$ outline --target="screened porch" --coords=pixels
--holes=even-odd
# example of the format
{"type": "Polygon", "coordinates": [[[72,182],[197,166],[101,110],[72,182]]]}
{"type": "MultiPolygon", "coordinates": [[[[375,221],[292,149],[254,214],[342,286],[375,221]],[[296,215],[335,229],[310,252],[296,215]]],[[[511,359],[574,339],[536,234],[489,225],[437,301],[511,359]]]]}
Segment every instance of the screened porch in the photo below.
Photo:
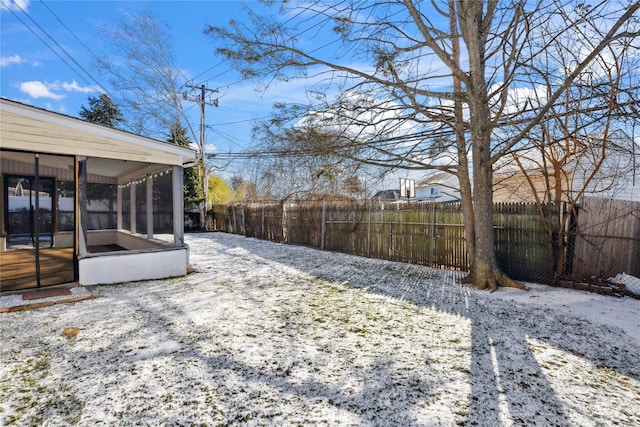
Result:
{"type": "Polygon", "coordinates": [[[188,250],[183,240],[183,165],[194,164],[196,157],[193,150],[103,127],[2,99],[2,137],[0,149],[0,177],[2,196],[0,231],[0,291],[5,292],[72,282],[89,285],[185,275],[188,262],[188,250]]]}

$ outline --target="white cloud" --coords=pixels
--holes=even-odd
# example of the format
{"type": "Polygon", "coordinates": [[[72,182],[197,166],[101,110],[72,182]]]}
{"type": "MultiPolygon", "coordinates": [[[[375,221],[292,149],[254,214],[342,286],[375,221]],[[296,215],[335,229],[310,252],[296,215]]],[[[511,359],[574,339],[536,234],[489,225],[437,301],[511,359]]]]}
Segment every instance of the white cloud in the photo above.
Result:
{"type": "Polygon", "coordinates": [[[74,80],[71,82],[64,82],[56,81],[51,83],[36,81],[24,82],[20,84],[20,89],[29,95],[33,98],[49,98],[55,100],[61,100],[66,96],[59,92],[74,92],[87,93],[100,92],[102,89],[98,86],[81,86],[74,80]]]}
{"type": "Polygon", "coordinates": [[[0,60],[0,67],[7,67],[15,64],[28,63],[32,64],[33,65],[38,65],[38,63],[33,61],[29,61],[23,58],[19,55],[12,55],[14,56],[1,57],[0,60]]]}
{"type": "MultiPolygon", "coordinates": [[[[525,109],[533,107],[536,108],[546,104],[548,97],[548,87],[541,85],[536,85],[532,87],[509,87],[507,100],[503,114],[515,114],[525,109]]],[[[500,104],[499,94],[498,92],[493,100],[496,106],[500,104]]],[[[497,84],[491,89],[499,90],[499,84],[497,84]]]]}
{"type": "Polygon", "coordinates": [[[31,81],[27,82],[20,83],[20,90],[33,98],[48,98],[56,100],[60,100],[64,98],[64,95],[58,94],[52,92],[47,84],[39,81],[31,81]]]}
{"type": "Polygon", "coordinates": [[[29,0],[0,0],[0,10],[14,10],[19,11],[21,10],[27,12],[30,2],[29,0]]]}
{"type": "Polygon", "coordinates": [[[65,82],[60,83],[56,82],[56,84],[59,84],[61,89],[72,92],[90,93],[95,92],[100,92],[101,88],[98,86],[79,86],[74,79],[71,83],[65,82]]]}

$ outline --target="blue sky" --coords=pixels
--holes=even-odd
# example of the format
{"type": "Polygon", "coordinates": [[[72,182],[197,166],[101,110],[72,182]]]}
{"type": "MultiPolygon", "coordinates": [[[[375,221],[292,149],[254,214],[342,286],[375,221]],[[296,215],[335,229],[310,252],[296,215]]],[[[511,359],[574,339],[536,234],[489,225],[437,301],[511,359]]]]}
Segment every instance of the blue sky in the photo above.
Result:
{"type": "MultiPolygon", "coordinates": [[[[101,26],[114,26],[125,13],[134,15],[146,9],[168,27],[177,65],[185,76],[184,84],[203,85],[218,90],[219,107],[206,107],[206,140],[208,151],[235,152],[254,149],[256,144],[251,141],[251,130],[254,120],[269,117],[275,102],[307,103],[305,85],[314,83],[295,79],[287,83],[273,82],[267,91],[259,91],[257,82],[242,80],[239,74],[214,53],[216,47],[213,41],[202,32],[207,25],[226,25],[230,20],[241,21],[246,19],[245,7],[258,8],[265,6],[255,1],[89,1],[0,0],[0,96],[72,116],[77,116],[82,105],[88,106],[88,96],[98,97],[100,80],[93,68],[92,54],[103,55],[105,51],[105,40],[101,33],[101,26]]],[[[241,164],[226,165],[223,176],[238,174],[248,175],[241,164]]],[[[188,111],[192,124],[197,128],[200,122],[198,105],[192,102],[188,111]]],[[[311,31],[303,41],[307,46],[311,43],[324,44],[319,31],[311,31]]],[[[330,49],[341,49],[333,44],[330,49]]],[[[316,28],[307,22],[307,28],[316,28]]]]}
{"type": "MultiPolygon", "coordinates": [[[[126,15],[134,15],[147,9],[168,28],[177,65],[185,76],[184,83],[218,90],[218,107],[206,106],[206,138],[207,152],[236,152],[256,149],[251,130],[256,120],[267,118],[273,113],[273,103],[309,103],[305,90],[315,82],[297,78],[288,82],[271,81],[267,90],[263,90],[258,82],[243,80],[239,74],[214,53],[216,47],[212,39],[202,33],[207,25],[227,25],[231,19],[240,22],[247,18],[246,7],[254,9],[266,7],[257,1],[218,0],[214,1],[117,1],[71,0],[67,1],[17,0],[0,0],[0,96],[59,113],[77,117],[82,106],[88,106],[88,96],[97,97],[100,92],[99,86],[102,82],[93,66],[92,56],[106,54],[105,41],[100,29],[106,25],[112,27],[126,15]]],[[[228,161],[226,156],[214,163],[215,173],[227,179],[236,174],[250,179],[254,170],[242,160],[228,161]]],[[[201,121],[197,103],[190,103],[187,112],[197,133],[201,121]]],[[[323,43],[318,31],[314,31],[303,43],[323,43]]]]}
{"type": "MultiPolygon", "coordinates": [[[[212,40],[202,33],[206,25],[223,25],[233,19],[240,22],[246,16],[242,6],[261,7],[257,2],[221,1],[78,1],[0,0],[2,7],[0,14],[1,39],[0,96],[72,116],[77,116],[82,105],[88,106],[87,97],[100,94],[95,81],[85,75],[84,70],[96,77],[92,64],[92,54],[101,55],[104,51],[104,37],[99,33],[103,25],[114,25],[123,14],[149,10],[163,23],[169,27],[177,64],[189,80],[184,82],[219,89],[219,108],[206,107],[207,143],[220,151],[237,151],[251,148],[251,132],[252,120],[270,115],[273,103],[279,101],[294,101],[305,98],[304,91],[296,89],[298,83],[273,85],[267,93],[257,91],[255,82],[242,81],[239,75],[214,54],[215,47],[212,40]]],[[[195,125],[199,125],[199,107],[194,103],[189,112],[195,125]]]]}

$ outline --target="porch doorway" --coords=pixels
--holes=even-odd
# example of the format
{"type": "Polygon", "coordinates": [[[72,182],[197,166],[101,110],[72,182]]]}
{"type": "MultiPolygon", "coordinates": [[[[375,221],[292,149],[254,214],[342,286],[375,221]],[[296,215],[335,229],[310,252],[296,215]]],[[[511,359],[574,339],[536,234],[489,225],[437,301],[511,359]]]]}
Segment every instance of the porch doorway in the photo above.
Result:
{"type": "MultiPolygon", "coordinates": [[[[13,291],[38,288],[72,282],[76,279],[74,263],[74,250],[73,243],[69,244],[70,238],[60,240],[59,219],[60,204],[65,205],[70,201],[61,199],[64,192],[60,192],[58,187],[65,183],[57,179],[54,166],[74,164],[74,159],[64,156],[39,155],[31,153],[13,152],[2,150],[2,246],[0,254],[0,292],[13,291]],[[45,164],[40,168],[41,161],[45,164]]],[[[63,216],[69,216],[66,211],[63,216]]]]}

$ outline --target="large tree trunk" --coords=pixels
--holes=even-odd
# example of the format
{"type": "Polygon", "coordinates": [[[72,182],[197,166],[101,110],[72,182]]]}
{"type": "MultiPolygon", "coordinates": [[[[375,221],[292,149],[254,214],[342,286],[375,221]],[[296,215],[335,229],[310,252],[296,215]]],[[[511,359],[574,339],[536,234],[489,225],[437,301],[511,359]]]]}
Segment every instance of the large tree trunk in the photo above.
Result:
{"type": "MultiPolygon", "coordinates": [[[[466,247],[470,270],[473,271],[475,263],[475,222],[473,212],[473,202],[469,164],[467,153],[467,141],[465,133],[465,124],[463,104],[462,99],[464,94],[461,80],[459,74],[453,73],[453,84],[454,92],[457,96],[454,102],[454,131],[459,163],[457,172],[461,198],[462,213],[465,226],[465,235],[466,247]]],[[[453,13],[450,18],[450,27],[452,47],[452,55],[453,62],[459,66],[461,57],[460,40],[457,28],[458,24],[453,13]]],[[[450,10],[455,10],[455,4],[454,0],[449,0],[449,6],[450,10]]]]}
{"type": "Polygon", "coordinates": [[[476,246],[475,241],[476,240],[474,211],[471,182],[469,178],[470,174],[468,162],[465,154],[463,161],[461,158],[460,162],[458,175],[461,198],[461,204],[463,216],[463,220],[465,225],[465,238],[466,248],[470,270],[474,271],[476,246]]]}
{"type": "Polygon", "coordinates": [[[467,90],[467,101],[469,109],[469,125],[471,137],[473,168],[473,208],[475,247],[472,267],[469,278],[476,288],[494,291],[500,286],[525,288],[504,274],[498,266],[495,250],[495,239],[493,225],[493,191],[492,187],[493,171],[491,155],[492,120],[485,74],[485,49],[488,28],[492,18],[492,12],[495,8],[495,0],[486,3],[475,1],[459,1],[458,6],[461,33],[467,47],[469,66],[469,86],[467,90]],[[486,5],[487,17],[483,14],[486,5]]]}
{"type": "MultiPolygon", "coordinates": [[[[492,186],[493,174],[487,140],[483,144],[475,143],[472,150],[474,162],[473,174],[474,178],[473,187],[474,191],[473,212],[475,231],[475,249],[474,264],[468,279],[472,282],[477,289],[489,289],[493,291],[497,290],[498,286],[513,287],[521,289],[527,289],[524,285],[517,283],[502,272],[498,265],[495,249],[495,239],[493,219],[493,191],[492,186]]],[[[489,140],[490,136],[485,134],[484,139],[489,140]]]]}

